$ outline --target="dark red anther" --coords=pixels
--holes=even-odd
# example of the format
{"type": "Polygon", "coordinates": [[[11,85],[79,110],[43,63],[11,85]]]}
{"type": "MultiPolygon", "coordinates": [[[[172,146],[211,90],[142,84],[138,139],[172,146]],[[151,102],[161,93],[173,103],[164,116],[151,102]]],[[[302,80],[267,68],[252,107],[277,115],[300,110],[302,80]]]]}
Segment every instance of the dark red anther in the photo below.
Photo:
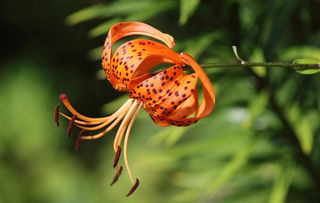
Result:
{"type": "Polygon", "coordinates": [[[122,172],[122,168],[123,169],[121,165],[117,170],[117,172],[113,179],[113,180],[110,185],[111,186],[118,181],[119,178],[122,172]]]}
{"type": "Polygon", "coordinates": [[[85,131],[86,130],[81,130],[79,134],[75,143],[75,150],[78,151],[79,150],[82,139],[81,138],[83,135],[85,131]]]}
{"type": "Polygon", "coordinates": [[[121,152],[121,148],[122,147],[118,146],[114,159],[113,167],[114,169],[117,165],[118,164],[121,152]]]}
{"type": "Polygon", "coordinates": [[[70,138],[71,136],[73,124],[76,118],[76,115],[73,115],[68,125],[67,130],[67,134],[70,138]]]}
{"type": "Polygon", "coordinates": [[[62,94],[61,93],[59,97],[62,102],[64,100],[67,99],[67,95],[63,93],[62,94]]]}
{"type": "Polygon", "coordinates": [[[59,106],[61,105],[57,104],[54,108],[54,120],[57,126],[59,127],[59,106]]]}
{"type": "Polygon", "coordinates": [[[138,180],[137,178],[135,183],[127,195],[126,194],[127,197],[134,193],[137,188],[139,185],[139,178],[138,180]]]}

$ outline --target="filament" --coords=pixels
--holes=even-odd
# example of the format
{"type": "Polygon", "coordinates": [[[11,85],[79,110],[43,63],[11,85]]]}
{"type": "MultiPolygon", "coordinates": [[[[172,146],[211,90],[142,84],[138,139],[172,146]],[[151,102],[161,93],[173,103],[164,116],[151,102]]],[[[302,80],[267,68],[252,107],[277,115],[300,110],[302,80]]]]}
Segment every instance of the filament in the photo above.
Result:
{"type": "Polygon", "coordinates": [[[120,145],[124,132],[126,128],[127,127],[131,117],[137,108],[138,104],[138,102],[136,99],[128,111],[123,120],[117,132],[114,142],[114,151],[116,152],[118,145],[120,145]]]}
{"type": "Polygon", "coordinates": [[[124,142],[124,159],[126,168],[129,176],[132,183],[133,185],[134,183],[134,182],[131,171],[129,166],[127,153],[128,143],[129,138],[130,134],[134,121],[135,121],[140,109],[142,105],[142,103],[140,103],[131,120],[127,128],[127,129],[124,142]]]}
{"type": "Polygon", "coordinates": [[[60,97],[61,100],[67,109],[72,113],[72,117],[60,112],[59,112],[62,116],[71,121],[72,121],[72,124],[83,130],[90,131],[95,131],[103,128],[109,125],[108,127],[101,132],[97,133],[98,134],[82,136],[81,137],[82,140],[90,140],[99,138],[103,136],[114,128],[123,118],[127,113],[129,113],[131,108],[137,105],[132,105],[134,104],[133,99],[128,99],[115,113],[111,115],[106,117],[96,118],[92,118],[85,116],[82,115],[75,110],[71,105],[69,101],[66,96],[62,94],[60,97]]]}
{"type": "Polygon", "coordinates": [[[87,127],[75,124],[78,127],[82,129],[92,131],[100,129],[106,126],[116,119],[116,118],[120,117],[118,116],[124,112],[127,112],[128,108],[129,110],[130,105],[131,104],[127,103],[126,104],[122,106],[119,110],[114,113],[113,115],[109,116],[108,120],[107,120],[99,125],[92,127],[87,127]]]}
{"type": "Polygon", "coordinates": [[[103,136],[114,128],[121,120],[126,114],[128,112],[122,112],[114,122],[103,131],[97,134],[93,135],[82,136],[82,138],[80,139],[87,140],[97,139],[103,136]]]}
{"type": "MultiPolygon", "coordinates": [[[[88,117],[81,114],[77,111],[75,109],[70,103],[66,95],[65,94],[61,94],[60,97],[60,99],[64,105],[70,112],[72,114],[77,116],[77,118],[78,118],[85,121],[100,121],[102,122],[108,119],[109,117],[110,116],[105,117],[95,118],[88,117]]],[[[125,105],[130,102],[131,102],[130,99],[123,105],[125,105]]]]}

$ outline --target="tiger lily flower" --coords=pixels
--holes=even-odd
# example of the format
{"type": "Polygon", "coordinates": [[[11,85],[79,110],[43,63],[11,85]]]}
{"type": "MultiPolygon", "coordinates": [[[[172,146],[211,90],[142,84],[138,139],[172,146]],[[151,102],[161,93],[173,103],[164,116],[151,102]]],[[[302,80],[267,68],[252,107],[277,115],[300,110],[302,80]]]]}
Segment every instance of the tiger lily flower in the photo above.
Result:
{"type": "Polygon", "coordinates": [[[145,109],[155,123],[161,126],[188,126],[209,115],[213,110],[215,103],[215,95],[211,83],[203,69],[200,66],[191,56],[186,53],[177,53],[173,51],[174,41],[173,37],[158,30],[144,23],[138,22],[124,22],[113,25],[110,29],[104,44],[102,55],[102,65],[106,75],[107,79],[116,90],[129,93],[129,99],[113,114],[105,117],[95,118],[88,117],[81,114],[71,105],[65,93],[60,95],[60,100],[66,108],[71,114],[70,116],[59,111],[58,105],[55,109],[55,119],[58,125],[58,115],[61,115],[70,121],[68,126],[67,133],[71,134],[72,126],[76,126],[82,130],[79,135],[76,144],[76,148],[78,148],[81,140],[88,140],[97,139],[105,135],[121,122],[115,137],[113,146],[115,153],[113,167],[117,169],[116,175],[111,184],[115,183],[118,179],[122,171],[122,166],[118,166],[119,159],[121,154],[121,146],[123,142],[124,163],[130,179],[133,185],[127,196],[131,195],[139,185],[139,179],[134,179],[128,161],[128,141],[133,124],[141,108],[145,109]],[[133,35],[141,35],[150,37],[159,40],[160,42],[147,39],[133,39],[119,46],[113,54],[112,48],[113,44],[122,38],[133,35]],[[203,92],[203,98],[199,105],[197,83],[199,79],[203,92]],[[159,64],[171,64],[171,66],[160,71],[150,71],[159,64]],[[195,73],[190,74],[186,74],[183,69],[185,66],[191,67],[195,73]],[[97,133],[85,135],[86,131],[94,131],[97,133]]]}

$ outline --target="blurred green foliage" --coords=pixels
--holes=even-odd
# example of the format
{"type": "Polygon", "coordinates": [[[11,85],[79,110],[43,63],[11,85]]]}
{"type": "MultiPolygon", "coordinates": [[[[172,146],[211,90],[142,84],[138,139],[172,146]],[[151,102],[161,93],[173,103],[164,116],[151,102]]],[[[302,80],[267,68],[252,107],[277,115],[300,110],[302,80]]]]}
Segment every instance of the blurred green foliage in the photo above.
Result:
{"type": "MultiPolygon", "coordinates": [[[[79,153],[72,151],[75,138],[70,141],[64,135],[67,122],[63,122],[62,129],[57,129],[53,122],[52,108],[58,101],[59,92],[67,91],[76,107],[85,114],[112,113],[128,96],[124,95],[109,102],[119,96],[106,81],[95,80],[96,72],[101,69],[99,61],[89,61],[84,56],[88,53],[90,60],[100,59],[100,53],[106,33],[112,24],[123,21],[144,21],[175,37],[177,51],[187,51],[202,63],[217,62],[235,62],[231,46],[237,45],[243,59],[253,61],[276,61],[291,62],[307,58],[320,61],[320,1],[279,0],[261,1],[237,0],[215,1],[134,0],[118,0],[94,3],[68,2],[56,0],[43,7],[42,2],[32,1],[34,11],[41,11],[43,18],[38,17],[39,13],[30,11],[26,14],[14,11],[23,10],[26,5],[13,6],[12,1],[7,1],[2,14],[6,37],[17,39],[19,43],[13,43],[11,48],[1,50],[3,58],[0,65],[0,202],[176,202],[317,202],[320,195],[320,104],[320,75],[302,75],[290,69],[277,67],[271,68],[260,67],[252,68],[210,68],[206,69],[216,92],[217,103],[213,114],[195,125],[185,128],[156,126],[144,111],[140,114],[132,132],[129,149],[133,173],[141,179],[141,185],[136,193],[128,200],[124,196],[130,188],[129,178],[124,174],[116,185],[110,188],[109,184],[115,172],[112,168],[113,151],[111,146],[114,132],[99,140],[83,143],[79,153]]],[[[103,74],[98,73],[99,78],[104,78],[103,74]]]]}

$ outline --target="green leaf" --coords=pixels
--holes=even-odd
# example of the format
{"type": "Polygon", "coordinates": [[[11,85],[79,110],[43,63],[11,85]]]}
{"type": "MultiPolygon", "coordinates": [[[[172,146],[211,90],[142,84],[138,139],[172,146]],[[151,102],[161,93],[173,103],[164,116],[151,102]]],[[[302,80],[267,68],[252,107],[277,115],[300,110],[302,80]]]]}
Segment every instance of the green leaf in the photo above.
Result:
{"type": "Polygon", "coordinates": [[[283,51],[285,52],[281,53],[281,57],[280,59],[284,61],[288,61],[293,60],[299,58],[306,58],[319,59],[320,53],[320,49],[315,47],[305,46],[299,46],[295,47],[292,47],[285,50],[283,51]]]}
{"type": "Polygon", "coordinates": [[[295,64],[317,64],[313,67],[301,67],[295,68],[296,71],[301,74],[314,74],[320,72],[320,57],[319,59],[320,53],[320,49],[318,48],[307,46],[301,46],[297,47],[293,47],[286,50],[281,54],[281,60],[288,61],[293,60],[295,64]]]}
{"type": "MultiPolygon", "coordinates": [[[[265,60],[264,57],[263,53],[261,48],[256,48],[253,53],[252,58],[251,56],[250,61],[263,61],[265,60]]],[[[262,66],[259,66],[255,67],[251,67],[252,71],[254,71],[257,75],[261,77],[265,77],[266,75],[266,67],[262,66]]]]}
{"type": "Polygon", "coordinates": [[[155,4],[152,4],[142,12],[137,12],[132,14],[128,16],[126,20],[129,21],[146,21],[162,12],[167,11],[167,12],[171,9],[177,7],[177,5],[175,1],[168,0],[166,1],[160,1],[155,4]]]}
{"type": "Polygon", "coordinates": [[[267,92],[263,91],[255,98],[250,102],[249,109],[249,113],[250,113],[248,118],[244,124],[244,127],[247,128],[251,128],[256,118],[262,114],[265,110],[269,100],[268,101],[269,94],[268,96],[267,92]]]}
{"type": "Polygon", "coordinates": [[[303,117],[305,118],[300,119],[300,121],[296,123],[295,127],[298,138],[303,151],[306,154],[310,154],[313,144],[313,135],[312,128],[309,121],[308,121],[307,117],[303,117]]]}
{"type": "Polygon", "coordinates": [[[238,170],[244,166],[247,162],[254,147],[253,141],[249,140],[240,150],[235,153],[234,154],[232,158],[225,166],[221,171],[222,171],[212,184],[210,188],[208,189],[207,193],[210,195],[215,194],[221,186],[222,186],[231,178],[235,175],[238,170]]]}
{"type": "Polygon", "coordinates": [[[314,66],[310,67],[303,67],[303,65],[300,67],[294,68],[297,72],[301,74],[308,75],[315,74],[320,72],[320,59],[309,59],[306,58],[302,59],[298,59],[293,62],[295,64],[314,64],[314,66]]]}
{"type": "Polygon", "coordinates": [[[192,55],[193,57],[198,58],[206,49],[206,48],[210,46],[214,40],[219,39],[221,36],[221,32],[217,31],[216,32],[208,33],[189,39],[185,44],[185,46],[184,51],[192,55]]]}
{"type": "Polygon", "coordinates": [[[105,35],[107,36],[108,31],[112,25],[118,23],[122,21],[120,18],[115,18],[110,20],[109,20],[97,26],[91,30],[90,30],[88,34],[89,34],[90,37],[96,37],[104,34],[105,35]]]}
{"type": "Polygon", "coordinates": [[[126,95],[122,95],[124,96],[121,96],[111,101],[104,105],[102,109],[104,111],[102,112],[109,113],[113,113],[119,109],[128,99],[128,96],[126,95]]]}
{"type": "Polygon", "coordinates": [[[291,163],[289,166],[284,166],[280,171],[278,177],[275,178],[275,181],[270,194],[269,201],[271,203],[281,203],[285,202],[286,197],[292,180],[294,169],[291,163]]]}
{"type": "Polygon", "coordinates": [[[98,5],[91,6],[76,12],[70,15],[66,18],[66,23],[69,25],[74,25],[84,21],[92,19],[95,17],[100,15],[104,9],[104,8],[103,4],[96,4],[98,5]]]}
{"type": "Polygon", "coordinates": [[[113,18],[106,21],[89,31],[89,36],[91,37],[95,37],[106,34],[109,28],[114,24],[123,21],[144,21],[148,20],[154,16],[155,16],[164,11],[168,11],[170,9],[175,7],[175,2],[171,1],[162,1],[157,4],[147,4],[144,8],[144,12],[138,11],[131,14],[126,17],[120,18],[113,18]]]}
{"type": "Polygon", "coordinates": [[[100,60],[101,58],[102,50],[102,46],[99,46],[99,47],[92,49],[88,52],[88,58],[92,60],[100,60]]]}
{"type": "Polygon", "coordinates": [[[165,128],[166,129],[160,131],[155,135],[152,137],[151,142],[155,143],[153,144],[158,144],[162,142],[167,146],[169,147],[175,144],[182,136],[188,128],[184,127],[179,127],[173,126],[175,127],[171,127],[165,128]]]}
{"type": "Polygon", "coordinates": [[[131,1],[119,2],[115,2],[111,4],[100,4],[92,6],[76,12],[68,16],[66,20],[67,24],[72,25],[80,23],[86,21],[98,18],[102,18],[113,17],[119,15],[126,15],[135,14],[139,12],[143,12],[148,9],[150,9],[150,6],[154,6],[155,5],[153,1],[147,0],[140,0],[138,1],[131,1]]]}
{"type": "Polygon", "coordinates": [[[96,74],[96,78],[99,80],[105,80],[106,79],[106,75],[104,69],[101,69],[97,71],[96,74]]]}
{"type": "Polygon", "coordinates": [[[181,25],[185,25],[196,9],[198,5],[200,2],[200,0],[180,0],[180,11],[179,24],[181,25]]]}
{"type": "Polygon", "coordinates": [[[291,122],[298,139],[302,149],[304,153],[308,155],[311,151],[313,146],[314,136],[312,124],[312,122],[310,122],[310,118],[309,118],[312,113],[306,113],[305,111],[303,115],[301,112],[300,105],[296,104],[292,106],[291,106],[287,112],[287,115],[290,122],[291,122]]]}

